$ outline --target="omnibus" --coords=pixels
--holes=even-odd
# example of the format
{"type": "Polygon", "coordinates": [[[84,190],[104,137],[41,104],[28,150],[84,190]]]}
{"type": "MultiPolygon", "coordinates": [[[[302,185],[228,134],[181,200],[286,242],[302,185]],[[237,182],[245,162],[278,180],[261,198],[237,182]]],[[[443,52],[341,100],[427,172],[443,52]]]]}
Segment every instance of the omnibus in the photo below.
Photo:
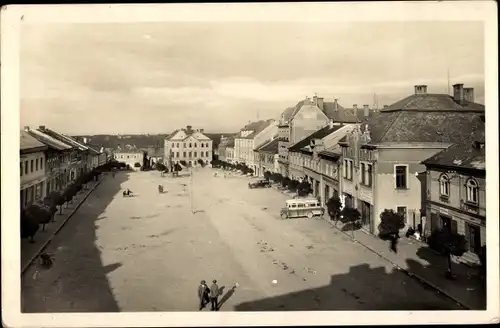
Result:
{"type": "Polygon", "coordinates": [[[296,199],[290,199],[285,202],[285,207],[281,209],[280,217],[283,219],[302,217],[308,217],[310,220],[314,216],[322,216],[324,213],[324,209],[321,204],[317,199],[313,198],[307,198],[303,199],[300,198],[296,199]]]}

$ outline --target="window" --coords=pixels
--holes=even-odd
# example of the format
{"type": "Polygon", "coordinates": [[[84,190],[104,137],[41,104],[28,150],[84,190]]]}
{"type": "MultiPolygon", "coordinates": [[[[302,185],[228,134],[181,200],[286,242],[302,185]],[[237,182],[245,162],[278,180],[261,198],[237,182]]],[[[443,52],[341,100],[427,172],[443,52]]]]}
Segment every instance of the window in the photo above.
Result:
{"type": "Polygon", "coordinates": [[[404,217],[404,221],[406,225],[407,219],[407,207],[397,207],[397,213],[403,216],[404,217]]]}
{"type": "Polygon", "coordinates": [[[176,152],[176,157],[179,158],[180,153],[178,152],[176,152]]]}
{"type": "Polygon", "coordinates": [[[466,201],[470,203],[477,204],[478,202],[478,186],[477,182],[473,179],[469,179],[466,184],[466,201]]]}
{"type": "Polygon", "coordinates": [[[344,178],[350,180],[352,180],[353,168],[353,164],[352,160],[349,160],[345,159],[344,162],[343,168],[344,174],[344,178]]]}
{"type": "Polygon", "coordinates": [[[202,151],[200,153],[200,157],[205,157],[202,155],[204,155],[202,151]]]}
{"type": "Polygon", "coordinates": [[[367,164],[367,186],[372,186],[372,164],[367,164]]]}
{"type": "Polygon", "coordinates": [[[192,143],[189,143],[189,148],[192,148],[192,143]]]}
{"type": "Polygon", "coordinates": [[[43,166],[43,158],[40,158],[40,168],[42,171],[44,167],[43,166]]]}
{"type": "Polygon", "coordinates": [[[209,157],[209,153],[210,152],[206,151],[206,157],[209,157]]]}
{"type": "Polygon", "coordinates": [[[31,160],[30,163],[30,172],[32,173],[34,170],[34,160],[31,160]]]}
{"type": "Polygon", "coordinates": [[[39,158],[36,158],[35,161],[35,171],[38,171],[39,167],[39,158]]]}
{"type": "Polygon", "coordinates": [[[449,197],[449,194],[450,184],[448,176],[446,174],[442,174],[439,179],[440,191],[440,195],[442,196],[449,197]]]}
{"type": "Polygon", "coordinates": [[[186,152],[183,152],[183,156],[185,159],[186,155],[186,152]]]}
{"type": "Polygon", "coordinates": [[[180,144],[178,143],[176,143],[176,147],[179,148],[180,144]]]}
{"type": "Polygon", "coordinates": [[[189,152],[189,158],[193,157],[192,156],[192,152],[189,152]]]}
{"type": "Polygon", "coordinates": [[[194,155],[194,157],[197,157],[197,152],[195,150],[194,155]]]}
{"type": "Polygon", "coordinates": [[[365,173],[366,167],[365,163],[361,163],[361,184],[366,185],[366,177],[365,173]]]}
{"type": "Polygon", "coordinates": [[[204,148],[204,143],[201,143],[201,148],[204,148]]]}
{"type": "Polygon", "coordinates": [[[197,143],[194,143],[194,148],[197,148],[197,143]]]}
{"type": "Polygon", "coordinates": [[[183,147],[185,148],[186,147],[186,143],[183,143],[183,147]]]}
{"type": "Polygon", "coordinates": [[[477,226],[469,224],[466,223],[466,229],[468,245],[469,251],[471,252],[479,255],[481,247],[480,234],[480,228],[477,226]]]}
{"type": "Polygon", "coordinates": [[[396,189],[407,189],[407,166],[397,166],[395,167],[396,183],[396,189]]]}

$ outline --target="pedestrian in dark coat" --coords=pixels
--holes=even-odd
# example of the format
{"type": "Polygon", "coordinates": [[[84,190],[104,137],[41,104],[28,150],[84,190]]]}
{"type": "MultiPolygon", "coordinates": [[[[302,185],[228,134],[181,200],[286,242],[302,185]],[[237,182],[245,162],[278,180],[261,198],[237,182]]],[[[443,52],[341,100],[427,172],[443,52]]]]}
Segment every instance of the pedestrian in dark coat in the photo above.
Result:
{"type": "Polygon", "coordinates": [[[210,288],[210,293],[211,307],[211,311],[218,311],[218,305],[219,287],[217,284],[217,280],[213,280],[213,283],[210,288]]]}
{"type": "Polygon", "coordinates": [[[202,280],[198,288],[198,295],[200,303],[199,310],[203,309],[205,306],[205,305],[209,303],[209,296],[210,290],[208,286],[207,285],[205,280],[202,280]]]}

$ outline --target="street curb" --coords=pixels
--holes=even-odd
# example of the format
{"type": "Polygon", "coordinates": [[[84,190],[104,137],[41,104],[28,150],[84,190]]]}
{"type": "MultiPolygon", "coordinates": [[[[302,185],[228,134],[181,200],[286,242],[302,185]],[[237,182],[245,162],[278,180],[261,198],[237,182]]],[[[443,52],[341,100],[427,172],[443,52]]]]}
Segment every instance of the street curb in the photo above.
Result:
{"type": "Polygon", "coordinates": [[[471,310],[470,306],[467,306],[450,295],[439,287],[428,281],[416,275],[401,267],[395,263],[391,260],[382,255],[370,247],[359,241],[355,238],[340,229],[327,219],[323,219],[326,221],[336,229],[348,237],[355,242],[361,245],[376,255],[390,263],[400,271],[404,273],[408,276],[416,280],[422,284],[427,286],[433,289],[439,293],[445,296],[456,303],[460,306],[467,310],[471,310]]]}
{"type": "Polygon", "coordinates": [[[48,245],[52,240],[60,231],[79,208],[85,201],[88,197],[100,184],[104,178],[103,176],[88,192],[84,197],[75,207],[61,224],[47,240],[41,245],[39,249],[32,257],[22,268],[21,273],[21,277],[25,272],[39,255],[48,245]]]}

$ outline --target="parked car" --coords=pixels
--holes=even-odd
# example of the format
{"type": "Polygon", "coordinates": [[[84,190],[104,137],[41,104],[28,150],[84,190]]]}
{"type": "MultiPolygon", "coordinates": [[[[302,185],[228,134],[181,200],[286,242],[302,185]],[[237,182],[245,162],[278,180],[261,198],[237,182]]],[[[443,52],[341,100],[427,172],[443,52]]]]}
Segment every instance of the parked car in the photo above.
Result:
{"type": "Polygon", "coordinates": [[[270,188],[271,186],[270,182],[266,180],[260,180],[252,182],[251,183],[250,181],[248,185],[250,189],[259,188],[270,188]]]}

